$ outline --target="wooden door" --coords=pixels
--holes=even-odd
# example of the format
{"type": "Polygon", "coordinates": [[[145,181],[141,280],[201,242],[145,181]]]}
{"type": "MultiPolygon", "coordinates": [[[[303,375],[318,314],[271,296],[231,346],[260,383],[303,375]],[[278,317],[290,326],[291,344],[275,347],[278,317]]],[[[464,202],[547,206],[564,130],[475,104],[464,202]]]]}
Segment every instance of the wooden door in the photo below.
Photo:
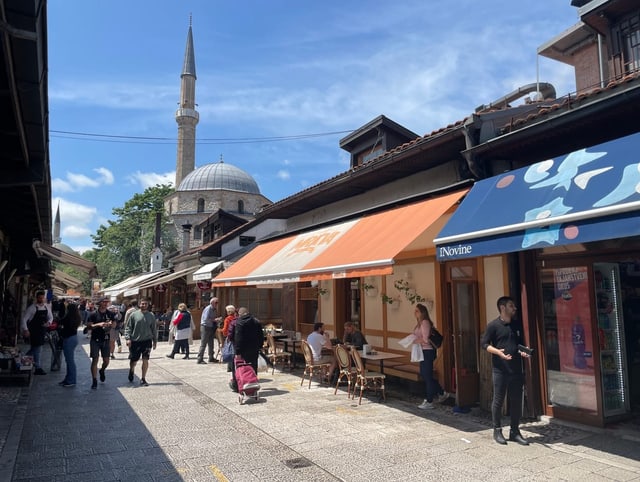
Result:
{"type": "Polygon", "coordinates": [[[456,405],[461,406],[469,406],[478,401],[479,383],[479,330],[478,315],[479,311],[478,294],[478,284],[474,281],[453,280],[450,284],[450,289],[452,324],[452,335],[455,366],[454,370],[456,382],[456,405]]]}

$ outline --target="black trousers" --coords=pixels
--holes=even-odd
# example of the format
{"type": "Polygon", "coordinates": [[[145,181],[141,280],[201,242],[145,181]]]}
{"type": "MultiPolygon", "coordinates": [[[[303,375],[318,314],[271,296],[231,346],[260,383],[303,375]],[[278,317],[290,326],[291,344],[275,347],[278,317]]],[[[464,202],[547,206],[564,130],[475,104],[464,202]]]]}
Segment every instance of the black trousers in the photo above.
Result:
{"type": "Polygon", "coordinates": [[[501,428],[502,411],[505,395],[508,395],[508,408],[511,420],[510,422],[511,430],[517,431],[519,428],[519,424],[522,412],[523,389],[524,377],[522,373],[513,374],[505,373],[500,370],[493,369],[493,388],[492,419],[494,428],[501,428]]]}

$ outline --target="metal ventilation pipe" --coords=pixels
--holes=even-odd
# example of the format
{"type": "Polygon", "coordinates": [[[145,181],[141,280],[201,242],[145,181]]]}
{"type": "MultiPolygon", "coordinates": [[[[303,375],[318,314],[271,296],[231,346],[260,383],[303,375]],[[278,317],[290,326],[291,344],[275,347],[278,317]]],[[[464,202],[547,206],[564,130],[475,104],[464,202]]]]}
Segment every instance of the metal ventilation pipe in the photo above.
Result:
{"type": "Polygon", "coordinates": [[[532,92],[540,92],[543,99],[556,99],[556,90],[552,84],[543,82],[541,83],[535,83],[527,84],[496,100],[487,105],[482,105],[476,108],[475,113],[496,108],[506,108],[512,102],[532,92]]]}

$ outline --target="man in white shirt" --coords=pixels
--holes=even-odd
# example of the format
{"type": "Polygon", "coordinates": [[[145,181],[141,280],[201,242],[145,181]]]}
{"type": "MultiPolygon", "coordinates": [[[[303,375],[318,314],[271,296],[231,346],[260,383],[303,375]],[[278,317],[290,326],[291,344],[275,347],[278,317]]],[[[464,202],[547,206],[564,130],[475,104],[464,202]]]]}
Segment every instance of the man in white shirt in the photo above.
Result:
{"type": "Polygon", "coordinates": [[[335,355],[322,355],[322,348],[332,350],[332,345],[329,336],[324,331],[322,322],[316,322],[314,326],[313,332],[308,335],[307,340],[312,352],[313,356],[315,362],[324,363],[330,363],[331,365],[329,370],[329,374],[332,375],[337,366],[335,355]]]}
{"type": "Polygon", "coordinates": [[[42,347],[45,342],[45,335],[49,325],[53,320],[53,316],[49,307],[45,302],[45,294],[43,290],[36,292],[36,301],[26,309],[21,321],[21,327],[24,338],[29,338],[30,344],[30,350],[25,354],[33,356],[36,375],[45,375],[46,373],[41,366],[41,357],[42,347]]]}

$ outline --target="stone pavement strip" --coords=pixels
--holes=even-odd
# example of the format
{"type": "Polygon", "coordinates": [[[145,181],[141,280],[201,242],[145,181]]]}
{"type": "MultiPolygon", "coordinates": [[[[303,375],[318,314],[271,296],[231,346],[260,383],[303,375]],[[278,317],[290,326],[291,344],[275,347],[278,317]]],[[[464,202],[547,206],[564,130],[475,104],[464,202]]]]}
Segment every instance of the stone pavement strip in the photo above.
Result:
{"type": "Polygon", "coordinates": [[[260,400],[238,404],[238,395],[229,391],[226,364],[197,365],[195,360],[169,359],[164,356],[171,350],[167,343],[160,343],[150,362],[147,387],[140,386],[140,362],[133,383],[127,381],[128,367],[127,353],[122,353],[107,367],[106,381],[91,391],[87,340],[80,334],[81,343],[76,352],[79,384],[71,389],[57,386],[65,372],[53,372],[34,378],[31,387],[0,386],[0,481],[294,481],[485,480],[497,477],[504,480],[640,480],[640,433],[621,430],[600,430],[545,421],[531,421],[522,425],[522,432],[532,443],[528,448],[511,443],[507,447],[494,444],[488,415],[477,409],[466,415],[455,414],[449,404],[426,412],[416,408],[420,400],[392,386],[385,404],[373,396],[363,399],[362,406],[347,398],[344,388],[334,395],[334,389],[314,382],[300,386],[301,371],[260,373],[260,400]]]}

